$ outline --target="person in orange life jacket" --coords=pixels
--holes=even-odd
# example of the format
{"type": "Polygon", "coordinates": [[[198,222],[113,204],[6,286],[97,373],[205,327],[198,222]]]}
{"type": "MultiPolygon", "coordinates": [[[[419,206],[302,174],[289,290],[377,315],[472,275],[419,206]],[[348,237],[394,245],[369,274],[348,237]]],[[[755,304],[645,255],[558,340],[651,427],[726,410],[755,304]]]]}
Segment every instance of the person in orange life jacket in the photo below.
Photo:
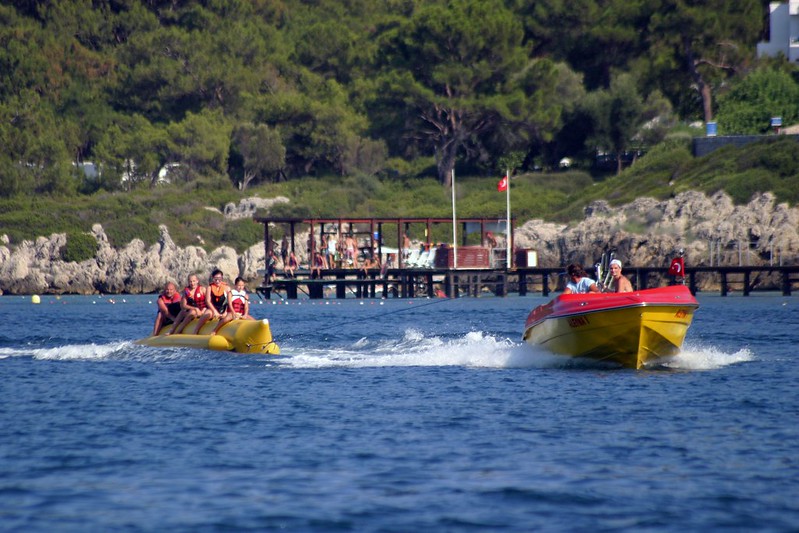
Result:
{"type": "Polygon", "coordinates": [[[235,281],[235,288],[230,291],[231,295],[231,307],[235,318],[248,319],[255,319],[249,313],[249,298],[246,290],[246,286],[244,281],[241,277],[237,277],[235,281]]]}
{"type": "Polygon", "coordinates": [[[158,310],[154,326],[153,335],[157,335],[162,327],[172,324],[176,321],[181,310],[180,301],[180,295],[177,291],[176,286],[173,282],[166,283],[163,292],[158,296],[157,303],[158,310]]]}
{"type": "Polygon", "coordinates": [[[215,269],[212,273],[211,280],[211,284],[206,292],[206,304],[210,314],[204,314],[200,319],[194,333],[198,334],[203,325],[209,318],[218,319],[218,323],[214,329],[212,334],[217,334],[220,328],[235,317],[230,307],[231,297],[229,286],[223,280],[224,278],[221,270],[215,269]]]}
{"type": "Polygon", "coordinates": [[[187,279],[188,284],[181,292],[181,297],[180,302],[181,310],[176,319],[173,326],[166,335],[171,335],[175,333],[181,333],[190,322],[195,318],[199,318],[206,310],[206,306],[205,302],[206,296],[206,289],[199,284],[199,278],[194,274],[190,274],[187,279]]]}

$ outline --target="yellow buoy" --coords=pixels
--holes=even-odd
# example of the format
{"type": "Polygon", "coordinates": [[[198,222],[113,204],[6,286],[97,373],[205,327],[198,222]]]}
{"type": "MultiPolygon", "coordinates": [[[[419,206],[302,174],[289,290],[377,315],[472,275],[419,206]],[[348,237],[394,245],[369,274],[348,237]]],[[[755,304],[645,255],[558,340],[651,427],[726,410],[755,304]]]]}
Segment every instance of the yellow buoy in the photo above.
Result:
{"type": "Polygon", "coordinates": [[[31,302],[34,304],[40,304],[41,300],[39,295],[34,294],[31,298],[31,302]]]}

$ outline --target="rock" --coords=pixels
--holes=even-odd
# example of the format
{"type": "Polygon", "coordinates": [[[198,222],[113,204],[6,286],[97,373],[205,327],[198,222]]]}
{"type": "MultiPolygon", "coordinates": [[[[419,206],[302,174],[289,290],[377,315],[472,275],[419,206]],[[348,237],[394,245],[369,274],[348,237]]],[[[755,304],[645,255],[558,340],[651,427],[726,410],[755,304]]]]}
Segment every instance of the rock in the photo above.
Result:
{"type": "Polygon", "coordinates": [[[252,218],[258,209],[268,210],[275,205],[281,203],[289,203],[290,201],[287,197],[279,196],[274,198],[265,199],[257,197],[252,197],[240,200],[238,204],[231,202],[225,205],[224,210],[224,218],[231,219],[252,218]]]}
{"type": "MultiPolygon", "coordinates": [[[[710,265],[767,264],[771,261],[793,264],[799,252],[799,208],[777,203],[774,194],[768,193],[756,194],[746,206],[735,206],[730,197],[721,191],[710,196],[696,192],[685,192],[663,201],[641,197],[629,204],[614,208],[604,201],[595,201],[585,208],[585,218],[574,226],[533,219],[516,228],[514,234],[515,248],[537,250],[539,266],[564,266],[575,261],[590,269],[605,251],[613,250],[626,267],[640,265],[665,267],[678,249],[684,249],[687,265],[710,265]]],[[[79,263],[62,261],[61,250],[66,242],[66,234],[55,234],[12,246],[7,236],[0,236],[0,294],[121,293],[152,293],[160,290],[168,280],[183,286],[189,274],[197,274],[205,282],[214,268],[220,268],[231,283],[239,275],[256,287],[263,277],[257,272],[265,267],[265,248],[263,243],[255,244],[239,256],[231,247],[223,246],[209,253],[199,246],[177,247],[165,226],[159,227],[159,242],[149,246],[137,238],[121,248],[112,247],[101,225],[95,223],[91,232],[99,245],[95,258],[79,263]]],[[[288,199],[282,198],[268,200],[253,198],[225,208],[226,216],[236,218],[288,199]]],[[[296,253],[301,263],[307,264],[307,231],[296,234],[296,253]]]]}

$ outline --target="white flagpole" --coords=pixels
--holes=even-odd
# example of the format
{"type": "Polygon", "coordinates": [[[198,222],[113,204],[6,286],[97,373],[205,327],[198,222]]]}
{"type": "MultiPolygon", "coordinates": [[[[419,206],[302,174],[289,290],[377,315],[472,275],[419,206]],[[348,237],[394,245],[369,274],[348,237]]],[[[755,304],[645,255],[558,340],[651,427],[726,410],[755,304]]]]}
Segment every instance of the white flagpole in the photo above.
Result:
{"type": "Polygon", "coordinates": [[[506,269],[512,268],[511,243],[511,218],[510,195],[510,171],[509,168],[506,172],[506,205],[507,209],[506,232],[506,269]]]}
{"type": "Polygon", "coordinates": [[[453,266],[456,270],[458,268],[457,259],[457,234],[456,211],[455,177],[454,167],[451,172],[451,183],[452,205],[452,214],[453,220],[452,224],[453,240],[453,266]]]}

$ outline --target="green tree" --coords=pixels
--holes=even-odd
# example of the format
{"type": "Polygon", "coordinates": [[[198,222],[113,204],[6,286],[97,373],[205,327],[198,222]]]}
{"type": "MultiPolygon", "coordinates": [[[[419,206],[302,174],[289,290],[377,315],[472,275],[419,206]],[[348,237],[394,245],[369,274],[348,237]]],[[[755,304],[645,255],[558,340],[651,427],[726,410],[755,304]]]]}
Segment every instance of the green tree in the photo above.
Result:
{"type": "Polygon", "coordinates": [[[662,0],[661,4],[653,3],[648,4],[653,9],[647,32],[652,43],[649,50],[650,60],[649,75],[656,76],[665,92],[671,83],[678,83],[681,93],[692,87],[701,99],[702,118],[707,122],[713,120],[713,90],[739,71],[751,57],[762,27],[763,3],[758,0],[741,0],[733,3],[723,0],[662,0]]]}
{"type": "Polygon", "coordinates": [[[769,130],[771,117],[781,116],[784,124],[794,124],[799,121],[799,85],[790,74],[784,71],[766,67],[755,70],[739,81],[727,92],[719,96],[717,118],[722,132],[736,134],[756,134],[765,133],[769,130]]]}
{"type": "Polygon", "coordinates": [[[537,131],[543,135],[551,134],[551,124],[557,122],[559,109],[543,109],[537,105],[547,91],[553,91],[555,72],[551,63],[545,60],[529,61],[527,48],[523,43],[523,29],[517,17],[505,7],[476,0],[455,0],[445,4],[424,4],[409,21],[387,35],[385,50],[388,66],[383,78],[383,93],[390,97],[378,100],[378,106],[391,106],[404,122],[406,138],[418,144],[422,150],[435,153],[439,181],[448,187],[457,156],[464,151],[469,158],[479,155],[486,139],[503,127],[526,135],[537,131]]]}
{"type": "Polygon", "coordinates": [[[141,183],[145,183],[154,186],[158,183],[160,169],[170,161],[169,137],[165,128],[152,124],[141,115],[118,116],[97,144],[95,153],[102,166],[103,177],[106,188],[113,189],[122,186],[129,190],[141,183]]]}
{"type": "Polygon", "coordinates": [[[597,147],[615,153],[617,166],[617,174],[621,173],[623,157],[634,137],[644,122],[644,102],[636,87],[634,78],[628,74],[622,74],[612,79],[610,88],[606,90],[600,90],[589,94],[585,106],[592,119],[593,133],[591,138],[597,147]]]}
{"type": "Polygon", "coordinates": [[[253,180],[262,180],[282,169],[285,164],[286,150],[282,143],[280,133],[264,124],[245,123],[233,129],[231,159],[234,155],[239,159],[242,172],[242,177],[237,183],[239,190],[245,190],[253,180]]]}
{"type": "Polygon", "coordinates": [[[190,172],[199,175],[217,175],[224,174],[227,169],[231,133],[232,129],[225,119],[221,112],[205,110],[197,114],[189,113],[182,122],[170,124],[167,129],[171,154],[169,158],[170,162],[177,162],[185,165],[190,172]]]}

